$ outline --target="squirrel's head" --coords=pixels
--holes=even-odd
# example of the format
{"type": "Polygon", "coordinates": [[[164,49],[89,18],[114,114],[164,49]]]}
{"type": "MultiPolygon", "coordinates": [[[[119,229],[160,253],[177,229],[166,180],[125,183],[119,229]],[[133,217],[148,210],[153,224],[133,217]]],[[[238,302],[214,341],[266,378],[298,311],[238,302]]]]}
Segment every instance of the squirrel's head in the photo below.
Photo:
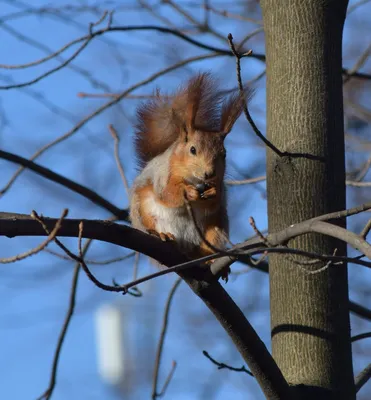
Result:
{"type": "Polygon", "coordinates": [[[171,171],[181,177],[196,180],[222,182],[225,168],[225,155],[224,140],[243,110],[244,106],[252,92],[246,89],[241,93],[234,92],[230,95],[225,95],[218,88],[217,81],[208,73],[200,73],[191,79],[173,95],[161,96],[159,90],[153,98],[139,107],[137,112],[138,120],[135,144],[138,157],[141,166],[145,166],[150,160],[163,153],[170,147],[175,145],[174,164],[180,171],[171,171]]]}
{"type": "Polygon", "coordinates": [[[207,183],[213,186],[219,186],[224,177],[225,168],[226,150],[224,146],[224,140],[230,132],[243,109],[247,92],[235,93],[224,99],[213,90],[213,84],[208,74],[201,74],[189,83],[182,99],[186,106],[182,109],[175,107],[172,111],[172,126],[179,131],[173,161],[176,175],[184,177],[185,181],[192,184],[207,183]]]}
{"type": "Polygon", "coordinates": [[[190,130],[184,126],[183,131],[175,148],[175,152],[173,158],[173,173],[182,177],[187,182],[191,184],[208,183],[213,186],[217,186],[223,179],[225,171],[225,167],[226,151],[224,145],[224,141],[225,135],[220,132],[211,132],[194,129],[190,130]]]}

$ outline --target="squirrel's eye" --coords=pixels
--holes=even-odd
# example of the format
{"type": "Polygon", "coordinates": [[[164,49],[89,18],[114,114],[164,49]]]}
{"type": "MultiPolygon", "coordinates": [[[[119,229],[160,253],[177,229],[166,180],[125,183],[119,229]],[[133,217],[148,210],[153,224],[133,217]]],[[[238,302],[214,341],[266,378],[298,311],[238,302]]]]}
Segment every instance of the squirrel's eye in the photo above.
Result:
{"type": "Polygon", "coordinates": [[[196,154],[196,149],[193,145],[191,148],[190,146],[190,153],[194,155],[196,154]]]}

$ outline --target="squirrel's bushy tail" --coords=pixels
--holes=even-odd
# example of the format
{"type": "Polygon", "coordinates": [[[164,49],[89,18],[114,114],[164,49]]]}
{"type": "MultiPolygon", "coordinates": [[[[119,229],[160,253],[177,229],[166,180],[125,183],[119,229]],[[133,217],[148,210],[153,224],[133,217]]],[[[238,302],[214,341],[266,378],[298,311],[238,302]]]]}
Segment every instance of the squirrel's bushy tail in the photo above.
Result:
{"type": "Polygon", "coordinates": [[[179,137],[181,130],[184,126],[190,126],[203,131],[220,131],[222,125],[229,125],[229,120],[233,123],[240,114],[244,103],[244,96],[234,94],[222,104],[223,96],[219,89],[216,80],[208,73],[200,73],[191,79],[173,95],[163,95],[157,90],[154,98],[140,105],[137,111],[138,122],[136,126],[135,141],[136,152],[140,166],[144,166],[152,159],[167,150],[179,137]]]}

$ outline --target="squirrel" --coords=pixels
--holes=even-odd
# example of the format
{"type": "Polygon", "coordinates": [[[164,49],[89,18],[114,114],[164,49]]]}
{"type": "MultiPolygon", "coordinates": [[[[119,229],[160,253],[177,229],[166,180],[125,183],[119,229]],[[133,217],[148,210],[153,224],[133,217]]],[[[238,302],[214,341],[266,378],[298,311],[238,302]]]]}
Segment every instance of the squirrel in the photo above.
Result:
{"type": "Polygon", "coordinates": [[[229,234],[229,224],[226,205],[226,189],[223,181],[226,167],[226,150],[224,146],[224,140],[240,115],[251,92],[248,90],[223,96],[210,73],[199,73],[171,96],[163,96],[158,89],[154,98],[140,105],[137,110],[137,122],[135,136],[135,146],[141,170],[132,187],[130,203],[130,219],[134,228],[155,235],[164,241],[175,241],[181,250],[193,259],[212,254],[218,249],[225,249],[229,234]],[[206,242],[212,245],[214,249],[210,248],[206,242]]]}

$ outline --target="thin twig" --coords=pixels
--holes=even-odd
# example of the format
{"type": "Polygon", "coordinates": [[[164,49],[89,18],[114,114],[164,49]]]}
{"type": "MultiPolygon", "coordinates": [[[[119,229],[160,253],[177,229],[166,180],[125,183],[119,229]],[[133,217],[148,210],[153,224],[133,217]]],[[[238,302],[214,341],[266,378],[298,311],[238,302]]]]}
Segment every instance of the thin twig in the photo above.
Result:
{"type": "Polygon", "coordinates": [[[167,388],[171,381],[173,377],[177,364],[175,360],[173,360],[172,363],[172,365],[168,375],[161,390],[157,395],[157,397],[162,397],[165,393],[167,389],[167,388]]]}
{"type": "MultiPolygon", "coordinates": [[[[11,257],[5,258],[0,258],[0,264],[6,264],[11,263],[22,260],[36,254],[45,249],[48,244],[55,239],[56,236],[62,224],[63,219],[68,215],[68,210],[64,209],[61,216],[48,236],[46,240],[36,247],[23,253],[11,257]]],[[[31,213],[31,216],[33,216],[33,213],[31,213]]]]}
{"type": "Polygon", "coordinates": [[[264,174],[263,176],[259,176],[254,178],[250,178],[241,180],[227,180],[225,183],[228,185],[242,185],[256,183],[261,182],[266,180],[266,176],[264,174]]]}
{"type": "MultiPolygon", "coordinates": [[[[245,43],[258,34],[264,32],[264,28],[263,27],[259,27],[245,36],[238,45],[238,51],[244,52],[243,51],[243,47],[245,44],[245,43]]],[[[246,53],[242,53],[242,55],[246,55],[246,53]]],[[[248,55],[250,55],[249,53],[248,55]]]]}
{"type": "MultiPolygon", "coordinates": [[[[346,180],[346,184],[347,186],[356,187],[371,187],[371,182],[363,182],[355,180],[346,180]]],[[[359,179],[359,177],[356,178],[359,179]]]]}
{"type": "Polygon", "coordinates": [[[365,333],[359,334],[351,337],[351,342],[353,343],[360,340],[368,338],[371,338],[371,332],[367,332],[365,333]]]}
{"type": "Polygon", "coordinates": [[[371,154],[368,159],[366,161],[363,166],[358,173],[354,181],[362,181],[368,172],[371,166],[371,154]]]}
{"type": "Polygon", "coordinates": [[[224,363],[221,363],[212,358],[207,351],[203,350],[203,355],[207,358],[214,364],[218,367],[219,371],[221,369],[226,369],[237,372],[243,372],[253,377],[254,375],[244,366],[237,368],[230,366],[224,363]]]}
{"type": "Polygon", "coordinates": [[[82,261],[83,258],[82,248],[82,244],[83,226],[83,222],[81,221],[79,225],[78,241],[78,245],[79,257],[82,261]]]}
{"type": "Polygon", "coordinates": [[[250,22],[258,25],[262,25],[264,23],[260,20],[259,20],[243,16],[244,15],[232,13],[225,10],[219,10],[207,4],[208,5],[204,5],[204,8],[211,11],[216,14],[222,16],[226,18],[234,19],[244,21],[250,22]]]}
{"type": "MultiPolygon", "coordinates": [[[[227,180],[225,183],[228,185],[242,185],[256,183],[261,182],[266,180],[266,176],[265,175],[257,177],[239,180],[227,180]]],[[[352,187],[371,187],[371,182],[361,182],[357,180],[346,180],[346,185],[352,187]]],[[[370,167],[371,165],[371,157],[370,159],[370,167]]]]}
{"type": "MultiPolygon", "coordinates": [[[[202,43],[184,34],[178,30],[154,25],[136,25],[134,26],[120,26],[105,28],[100,30],[96,30],[93,34],[86,35],[76,39],[63,47],[63,48],[55,52],[50,58],[64,51],[71,46],[85,41],[89,38],[94,38],[110,32],[119,32],[142,31],[156,31],[167,34],[173,35],[199,48],[215,52],[219,55],[230,56],[234,56],[233,52],[202,43]]],[[[352,76],[360,79],[371,80],[371,74],[357,72],[352,76]]],[[[256,53],[248,55],[265,63],[266,58],[264,54],[259,54],[256,53]]],[[[344,75],[348,74],[348,70],[345,68],[341,68],[344,75]]],[[[2,65],[3,68],[12,68],[12,66],[8,66],[2,65]]]]}
{"type": "Polygon", "coordinates": [[[266,251],[257,259],[253,259],[255,258],[250,257],[250,260],[253,266],[255,266],[255,267],[262,263],[267,257],[269,253],[266,251]]]}
{"type": "MultiPolygon", "coordinates": [[[[244,113],[247,120],[251,126],[256,135],[264,142],[264,144],[280,156],[284,156],[284,153],[271,143],[260,131],[253,120],[249,112],[247,105],[245,100],[244,109],[244,113]]],[[[233,38],[232,34],[228,34],[228,41],[232,52],[235,56],[236,62],[236,70],[237,78],[239,89],[242,95],[244,92],[244,87],[242,82],[241,73],[241,65],[240,61],[242,57],[242,55],[238,53],[233,42],[233,38]]]]}
{"type": "Polygon", "coordinates": [[[364,65],[371,54],[371,44],[369,44],[369,45],[366,49],[361,55],[352,68],[348,69],[348,73],[345,76],[343,80],[343,84],[346,84],[360,68],[364,65]]]}
{"type": "MultiPolygon", "coordinates": [[[[64,341],[75,309],[77,289],[80,270],[80,263],[76,263],[74,269],[69,299],[69,303],[66,315],[57,341],[57,345],[54,354],[50,379],[48,387],[44,393],[36,399],[39,400],[43,400],[41,399],[49,400],[53,393],[56,383],[57,373],[59,362],[59,360],[64,341]]],[[[86,254],[90,245],[92,241],[90,238],[85,244],[82,254],[86,254]]]]}
{"type": "MultiPolygon", "coordinates": [[[[121,94],[119,93],[94,93],[78,92],[77,95],[80,98],[110,98],[117,97],[121,94]]],[[[129,95],[124,98],[129,99],[135,99],[133,100],[142,99],[148,99],[157,97],[154,95],[149,95],[143,94],[145,95],[129,95]]]]}
{"type": "Polygon", "coordinates": [[[359,7],[371,1],[369,0],[359,0],[359,1],[349,6],[347,12],[347,16],[354,11],[359,7]]]}
{"type": "Polygon", "coordinates": [[[170,27],[176,27],[176,25],[167,18],[156,12],[155,12],[154,8],[143,0],[137,0],[140,5],[144,8],[152,15],[156,18],[170,27]]]}
{"type": "MultiPolygon", "coordinates": [[[[91,272],[87,266],[83,258],[74,254],[57,239],[55,239],[56,244],[63,250],[64,250],[68,256],[80,263],[82,268],[86,274],[89,279],[98,287],[104,290],[114,292],[120,292],[116,286],[107,285],[99,281],[91,272]]],[[[81,241],[83,233],[83,222],[81,221],[79,225],[79,232],[78,236],[79,240],[79,251],[80,253],[81,245],[81,241]]]]}
{"type": "Polygon", "coordinates": [[[115,145],[114,146],[114,151],[116,163],[124,186],[126,191],[128,198],[130,194],[130,190],[121,159],[120,160],[119,149],[120,139],[118,134],[116,130],[112,124],[111,123],[108,127],[108,128],[114,140],[115,145]]]}
{"type": "MultiPolygon", "coordinates": [[[[124,256],[101,261],[91,260],[86,260],[85,258],[85,262],[89,264],[100,265],[107,265],[118,262],[123,261],[134,256],[137,252],[134,252],[134,251],[124,256]]],[[[48,249],[44,249],[44,252],[46,252],[64,260],[73,261],[69,256],[61,254],[52,250],[48,249]]]]}
{"type": "Polygon", "coordinates": [[[254,219],[251,215],[249,218],[249,222],[253,229],[257,237],[259,237],[262,241],[262,242],[268,246],[269,244],[267,239],[261,232],[257,227],[254,219]]]}
{"type": "MultiPolygon", "coordinates": [[[[48,387],[44,393],[36,399],[38,400],[43,400],[41,399],[49,400],[51,397],[55,388],[56,384],[59,361],[64,341],[75,310],[77,290],[79,276],[80,270],[80,264],[79,260],[75,265],[74,270],[71,287],[68,307],[67,311],[58,339],[56,348],[54,354],[50,379],[48,387]]],[[[88,239],[84,246],[81,250],[81,241],[80,236],[82,236],[82,228],[81,230],[81,234],[79,230],[79,247],[80,257],[83,258],[84,257],[93,241],[93,239],[88,239]]],[[[48,233],[48,229],[38,215],[34,212],[36,220],[42,225],[44,230],[48,233]]],[[[53,239],[57,244],[57,237],[53,239]]],[[[115,217],[112,219],[116,219],[115,217]]]]}
{"type": "MultiPolygon", "coordinates": [[[[91,31],[90,33],[83,42],[81,46],[68,58],[63,62],[56,67],[48,70],[34,79],[22,83],[0,86],[0,90],[7,90],[16,88],[20,88],[34,84],[47,77],[60,70],[66,66],[74,60],[88,45],[94,37],[94,33],[91,31]]],[[[105,30],[109,29],[109,26],[106,27],[105,30]]],[[[61,52],[55,52],[59,54],[61,52]]]]}
{"type": "MultiPolygon", "coordinates": [[[[172,29],[160,26],[152,25],[134,25],[130,26],[109,26],[80,37],[65,45],[47,58],[41,59],[33,63],[23,64],[27,67],[33,65],[37,65],[59,55],[73,45],[83,42],[84,43],[89,42],[95,38],[110,32],[120,32],[143,31],[156,31],[161,33],[173,35],[193,45],[202,49],[218,53],[220,55],[229,56],[233,56],[232,52],[226,49],[220,48],[205,44],[188,36],[176,29],[172,29]]],[[[254,54],[250,56],[265,62],[265,55],[259,54],[254,54]]],[[[2,64],[1,67],[9,69],[22,68],[19,64],[15,66],[2,64]]],[[[225,37],[221,37],[224,41],[225,37]]],[[[9,89],[12,87],[6,87],[9,89]]]]}
{"type": "MultiPolygon", "coordinates": [[[[177,289],[179,286],[182,280],[180,277],[174,283],[170,291],[166,302],[163,319],[161,331],[160,336],[157,347],[153,377],[152,390],[152,400],[154,400],[159,397],[164,393],[164,388],[159,394],[157,389],[158,385],[158,380],[162,354],[165,340],[167,332],[169,321],[169,315],[172,302],[177,289]]],[[[166,388],[168,384],[167,382],[166,388]]]]}
{"type": "Polygon", "coordinates": [[[209,0],[203,0],[204,14],[204,19],[203,24],[206,28],[209,27],[209,19],[210,21],[209,14],[209,9],[210,11],[209,4],[209,0]]]}
{"type": "MultiPolygon", "coordinates": [[[[140,255],[142,253],[138,252],[135,252],[135,256],[133,268],[133,281],[135,281],[137,279],[138,275],[138,270],[140,255]]],[[[141,290],[137,287],[135,286],[131,288],[131,294],[137,297],[141,297],[143,294],[141,290]]]]}
{"type": "Polygon", "coordinates": [[[220,40],[224,42],[225,40],[224,36],[213,29],[210,25],[206,25],[198,22],[195,18],[185,10],[178,4],[172,0],[164,0],[164,3],[169,5],[181,15],[185,17],[188,21],[195,25],[199,30],[199,31],[204,33],[208,32],[209,33],[220,40]]]}
{"type": "MultiPolygon", "coordinates": [[[[130,289],[136,286],[136,283],[140,283],[153,278],[149,275],[143,279],[143,278],[133,281],[129,284],[121,286],[115,285],[107,285],[99,281],[92,273],[86,264],[83,258],[77,256],[73,253],[61,242],[55,236],[54,240],[57,245],[72,259],[80,263],[82,268],[86,274],[89,279],[98,287],[106,291],[115,292],[121,292],[124,294],[130,294],[136,297],[138,297],[142,294],[138,294],[138,288],[132,292],[130,289]]],[[[39,222],[47,233],[49,232],[48,228],[40,217],[39,217],[35,211],[33,211],[34,215],[33,218],[39,222]]],[[[79,244],[83,234],[83,221],[80,221],[79,226],[78,234],[79,240],[79,244]]],[[[81,246],[81,244],[78,245],[81,246]]]]}

